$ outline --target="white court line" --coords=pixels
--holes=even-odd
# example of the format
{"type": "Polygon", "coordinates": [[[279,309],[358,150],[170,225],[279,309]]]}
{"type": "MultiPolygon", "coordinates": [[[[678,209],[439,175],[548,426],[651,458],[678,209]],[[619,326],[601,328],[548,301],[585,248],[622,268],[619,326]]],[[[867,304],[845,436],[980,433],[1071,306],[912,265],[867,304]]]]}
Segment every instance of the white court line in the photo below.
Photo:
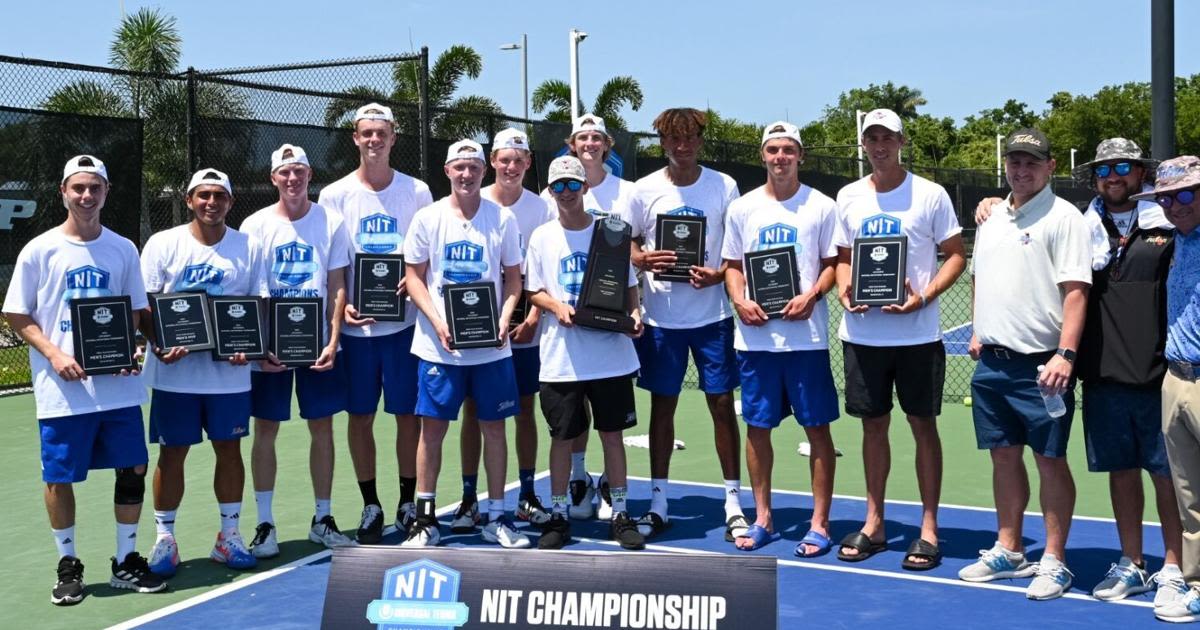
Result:
{"type": "MultiPolygon", "coordinates": [[[[228,584],[109,627],[108,630],[127,630],[159,619],[209,601],[271,578],[285,574],[298,567],[314,563],[330,556],[333,551],[326,549],[263,572],[253,574],[248,577],[228,584]]],[[[456,502],[436,511],[439,516],[453,513],[461,502],[456,502]]],[[[505,486],[505,492],[520,487],[520,481],[510,483],[505,486]]],[[[394,525],[388,525],[384,530],[384,536],[396,532],[394,525]]],[[[544,471],[535,475],[535,480],[549,476],[549,471],[544,471]]],[[[480,500],[487,500],[487,492],[478,495],[480,500]]]]}
{"type": "Polygon", "coordinates": [[[959,330],[971,326],[973,322],[969,321],[941,332],[945,335],[959,330]]]}

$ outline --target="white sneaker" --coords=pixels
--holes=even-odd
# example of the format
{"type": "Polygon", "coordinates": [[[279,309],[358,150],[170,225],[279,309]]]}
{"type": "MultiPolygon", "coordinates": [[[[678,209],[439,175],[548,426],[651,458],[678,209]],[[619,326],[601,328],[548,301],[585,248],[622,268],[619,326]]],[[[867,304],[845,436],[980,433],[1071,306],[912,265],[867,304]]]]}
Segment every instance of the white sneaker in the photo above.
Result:
{"type": "Polygon", "coordinates": [[[1186,623],[1200,621],[1200,592],[1193,588],[1188,590],[1185,596],[1169,604],[1154,609],[1155,617],[1163,621],[1177,623],[1186,623]]]}
{"type": "Polygon", "coordinates": [[[1150,579],[1155,585],[1157,590],[1154,600],[1155,608],[1164,607],[1184,599],[1190,591],[1180,569],[1177,565],[1167,564],[1160,571],[1152,575],[1150,579]]]}
{"type": "Polygon", "coordinates": [[[1122,556],[1117,563],[1111,565],[1103,580],[1097,584],[1092,593],[1095,598],[1106,601],[1117,601],[1132,595],[1148,592],[1152,587],[1147,573],[1135,565],[1130,558],[1122,556]]]}
{"type": "Polygon", "coordinates": [[[318,522],[314,515],[308,537],[310,541],[318,544],[322,544],[327,548],[351,546],[357,546],[356,542],[341,533],[337,527],[332,515],[327,515],[318,522]]]}
{"type": "Polygon", "coordinates": [[[571,519],[582,520],[591,519],[595,513],[595,507],[593,503],[595,492],[595,486],[590,474],[585,474],[586,480],[570,480],[569,487],[570,504],[568,508],[568,514],[571,519]]]}
{"type": "Polygon", "coordinates": [[[180,561],[177,543],[173,535],[165,533],[158,536],[150,554],[148,562],[151,571],[160,577],[167,578],[174,576],[180,561]]]}
{"type": "Polygon", "coordinates": [[[469,505],[461,504],[455,514],[451,522],[450,526],[452,533],[473,533],[480,520],[479,506],[478,501],[473,501],[469,505]]]}
{"type": "Polygon", "coordinates": [[[277,529],[272,523],[262,522],[256,527],[255,534],[250,546],[250,550],[255,557],[261,559],[270,558],[278,556],[280,551],[277,541],[277,529]]]}
{"type": "Polygon", "coordinates": [[[1036,566],[1026,561],[1024,554],[1011,552],[1006,549],[997,541],[991,549],[985,550],[980,550],[980,557],[978,561],[961,569],[958,574],[960,579],[970,582],[988,582],[996,579],[1011,578],[1023,578],[1032,576],[1036,571],[1036,566]]]}
{"type": "Polygon", "coordinates": [[[1027,588],[1026,597],[1033,600],[1048,600],[1060,597],[1069,589],[1072,583],[1073,574],[1068,570],[1065,564],[1058,560],[1054,554],[1045,553],[1038,564],[1036,576],[1027,588]]]}
{"type": "Polygon", "coordinates": [[[485,541],[496,543],[505,548],[526,548],[530,546],[530,541],[526,536],[514,528],[506,515],[489,522],[483,529],[482,537],[485,541]]]}
{"type": "Polygon", "coordinates": [[[598,499],[597,504],[596,519],[607,522],[612,520],[614,514],[611,501],[610,485],[606,475],[601,475],[596,494],[598,499]]]}
{"type": "Polygon", "coordinates": [[[437,521],[430,523],[422,522],[419,518],[411,528],[408,536],[401,544],[402,547],[428,547],[437,546],[440,542],[440,530],[437,521]]]}

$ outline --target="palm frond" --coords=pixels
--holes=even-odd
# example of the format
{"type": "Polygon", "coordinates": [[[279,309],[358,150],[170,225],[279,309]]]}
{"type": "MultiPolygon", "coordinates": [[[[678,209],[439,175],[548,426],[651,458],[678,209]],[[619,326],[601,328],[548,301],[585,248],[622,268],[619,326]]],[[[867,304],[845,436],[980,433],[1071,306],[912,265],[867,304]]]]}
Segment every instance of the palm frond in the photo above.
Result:
{"type": "Polygon", "coordinates": [[[182,40],[178,32],[176,19],[155,8],[143,8],[132,14],[126,15],[114,33],[114,40],[110,48],[110,62],[114,67],[142,72],[159,73],[170,73],[175,71],[181,57],[182,40]]]}
{"type": "Polygon", "coordinates": [[[325,113],[325,124],[330,127],[345,126],[351,126],[350,116],[357,108],[370,102],[387,100],[387,96],[375,89],[367,86],[354,86],[344,91],[349,96],[332,100],[326,108],[325,113]]]}
{"type": "Polygon", "coordinates": [[[126,101],[116,92],[94,81],[82,80],[68,85],[54,92],[40,104],[43,109],[59,112],[86,115],[117,117],[129,117],[133,115],[126,101]]]}
{"type": "Polygon", "coordinates": [[[480,75],[483,66],[482,57],[471,47],[464,45],[455,45],[440,53],[430,70],[429,81],[429,98],[432,107],[444,107],[450,100],[457,89],[463,77],[474,79],[480,75]]]}
{"type": "Polygon", "coordinates": [[[597,95],[592,112],[604,118],[609,127],[622,129],[626,127],[625,121],[620,114],[621,109],[625,104],[635,111],[639,110],[643,103],[643,94],[639,84],[635,79],[629,76],[616,76],[604,83],[597,95]]]}

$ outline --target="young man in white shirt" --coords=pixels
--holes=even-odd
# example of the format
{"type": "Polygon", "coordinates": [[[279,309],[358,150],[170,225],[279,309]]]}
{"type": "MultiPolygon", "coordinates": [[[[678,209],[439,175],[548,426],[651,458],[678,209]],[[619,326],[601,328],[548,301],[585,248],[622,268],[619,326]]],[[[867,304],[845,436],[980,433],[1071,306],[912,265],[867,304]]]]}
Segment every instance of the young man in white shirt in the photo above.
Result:
{"type": "Polygon", "coordinates": [[[539,540],[540,549],[559,549],[570,540],[568,479],[573,441],[590,428],[586,408],[590,406],[603,448],[612,514],[610,536],[626,549],[644,549],[644,539],[626,511],[627,481],[622,431],[636,425],[636,410],[631,380],[638,367],[636,353],[629,338],[642,334],[634,269],[628,268],[627,301],[635,330],[629,335],[575,326],[574,307],[581,294],[594,230],[598,221],[614,222],[619,229],[628,229],[617,217],[597,218],[585,212],[583,200],[587,187],[584,167],[576,157],[562,156],[552,162],[549,169],[550,192],[556,200],[558,219],[535,229],[529,248],[527,289],[532,303],[548,314],[540,329],[540,395],[543,415],[551,431],[551,456],[552,514],[539,540]],[[604,361],[594,360],[602,354],[604,361]]]}
{"type": "Polygon", "coordinates": [[[798,170],[805,154],[798,128],[781,120],[764,128],[761,155],[767,169],[767,183],[730,204],[721,256],[727,266],[725,286],[738,316],[735,340],[742,386],[742,416],[747,426],[746,443],[747,461],[756,507],[756,522],[734,539],[738,550],[756,550],[776,537],[771,508],[771,479],[774,456],[770,434],[789,414],[795,417],[812,446],[810,465],[814,506],[810,528],[795,549],[796,556],[813,557],[830,549],[829,526],[836,458],[829,426],[838,416],[837,395],[831,372],[828,348],[828,311],[823,295],[833,287],[836,261],[836,207],[831,199],[799,181],[798,170]],[[785,304],[780,317],[771,318],[747,291],[747,276],[760,270],[745,268],[744,255],[789,246],[795,251],[799,293],[785,304]]]}
{"type": "Polygon", "coordinates": [[[475,402],[484,441],[484,463],[488,478],[489,522],[483,532],[484,539],[507,548],[529,547],[529,540],[513,526],[504,509],[504,483],[508,461],[504,420],[518,412],[518,393],[506,333],[521,290],[519,229],[513,213],[482,197],[480,191],[485,166],[483,148],[475,141],[463,140],[450,146],[443,170],[451,182],[451,195],[417,212],[404,245],[408,290],[420,313],[411,351],[420,358],[417,411],[422,423],[418,455],[417,519],[403,545],[413,547],[437,545],[441,539],[435,509],[437,480],[441,467],[442,446],[450,422],[457,419],[464,400],[469,395],[475,402]],[[497,347],[452,349],[443,291],[456,283],[490,282],[495,288],[499,343],[497,347]]]}
{"type": "MultiPolygon", "coordinates": [[[[414,305],[406,301],[403,322],[381,321],[361,316],[353,301],[356,278],[354,261],[356,254],[402,254],[404,237],[417,210],[432,203],[429,187],[423,182],[392,169],[388,158],[396,140],[395,121],[391,108],[373,102],[359,108],[355,113],[353,139],[361,160],[358,169],[321,190],[318,205],[342,214],[350,242],[347,296],[341,340],[348,383],[348,444],[364,506],[356,538],[361,544],[378,544],[382,538],[385,519],[376,484],[376,446],[372,429],[381,394],[385,411],[395,416],[397,431],[395,448],[398,460],[400,493],[395,525],[404,535],[415,519],[416,455],[420,426],[414,413],[416,401],[417,359],[410,351],[416,315],[414,305]]],[[[405,297],[405,279],[401,276],[396,294],[405,297]]]]}
{"type": "MultiPolygon", "coordinates": [[[[207,352],[191,355],[185,347],[163,349],[148,316],[143,318],[142,329],[153,350],[145,365],[145,378],[152,391],[149,440],[160,445],[154,480],[154,510],[157,538],[149,560],[154,573],[167,578],[175,574],[179,559],[175,530],[177,511],[184,493],[184,464],[191,445],[202,442],[202,429],[212,445],[216,460],[213,481],[221,523],[210,558],[237,571],[254,568],[257,562],[240,535],[239,522],[245,477],[240,440],[248,434],[251,405],[249,363],[242,352],[220,363],[207,352]]],[[[227,175],[214,169],[203,169],[192,176],[184,200],[193,214],[192,222],[154,234],[147,242],[142,253],[142,276],[148,293],[204,292],[210,295],[248,296],[259,293],[260,252],[247,235],[228,227],[224,221],[233,202],[232,187],[227,175]]]]}
{"type": "Polygon", "coordinates": [[[861,141],[873,173],[840,189],[837,198],[840,227],[837,275],[844,315],[838,332],[844,347],[846,413],[863,421],[863,455],[867,492],[867,514],[861,529],[844,536],[838,558],[850,562],[863,561],[886,547],[885,518],[885,492],[891,464],[889,430],[894,391],[909,424],[916,446],[916,474],[922,502],[921,535],[911,542],[901,567],[910,570],[931,570],[941,562],[937,531],[937,513],[941,490],[942,448],[935,420],[941,409],[945,369],[945,358],[937,296],[951,287],[965,267],[965,250],[954,209],[944,188],[903,169],[898,155],[905,142],[901,120],[892,110],[876,109],[864,116],[861,141]],[[877,307],[851,304],[852,247],[857,238],[906,237],[905,300],[902,304],[877,307]],[[938,250],[945,254],[945,262],[938,267],[938,250]]]}
{"type": "Polygon", "coordinates": [[[58,605],[73,605],[84,599],[83,565],[76,553],[74,484],[85,480],[90,469],[115,468],[115,504],[117,551],[111,562],[113,587],[142,593],[166,590],[168,584],[150,571],[146,560],[135,551],[148,458],[140,407],[147,397],[138,372],[87,376],[75,359],[70,304],[73,299],[106,296],[130,296],[135,327],[148,304],[133,243],[101,226],[100,216],[109,188],[107,168],[98,158],[82,154],[66,162],[59,188],[68,217],[62,224],[38,236],[25,245],[18,256],[2,310],[10,326],[27,343],[40,436],[44,498],[59,557],[51,603],[58,605]]]}
{"type": "Polygon", "coordinates": [[[259,558],[278,556],[277,532],[271,510],[277,468],[275,446],[280,423],[290,419],[294,380],[301,419],[305,419],[310,436],[309,460],[315,500],[315,514],[310,525],[309,540],[329,547],[350,545],[354,542],[340,533],[330,510],[334,460],[332,415],[347,409],[347,385],[343,361],[337,356],[345,297],[345,270],[349,265],[349,240],[342,216],[310,201],[307,192],[312,172],[306,154],[301,147],[284,144],[271,155],[271,181],[279,193],[279,201],[254,213],[243,222],[240,229],[256,241],[261,251],[262,286],[260,293],[269,298],[321,298],[324,303],[324,347],[313,366],[290,369],[279,363],[272,354],[251,373],[252,414],[255,419],[251,462],[259,524],[250,550],[259,558]]]}
{"type": "MultiPolygon", "coordinates": [[[[537,449],[537,429],[534,417],[534,397],[538,390],[539,357],[537,332],[541,311],[529,304],[524,318],[508,332],[521,409],[517,412],[515,434],[520,488],[516,518],[541,526],[551,517],[534,491],[537,449]]],[[[496,172],[495,183],[481,190],[481,196],[514,213],[520,230],[520,247],[524,258],[531,235],[537,227],[555,218],[556,211],[545,199],[523,187],[524,178],[532,163],[528,137],[519,130],[508,128],[497,133],[493,140],[489,163],[496,172]]],[[[476,406],[473,399],[469,398],[464,403],[460,442],[464,496],[451,523],[453,532],[470,532],[479,521],[479,508],[476,493],[481,442],[476,406]]]]}
{"type": "Polygon", "coordinates": [[[649,511],[638,519],[639,530],[647,537],[656,536],[669,525],[667,497],[670,460],[675,444],[675,414],[690,351],[713,423],[714,439],[725,487],[725,538],[731,542],[749,527],[740,504],[740,437],[732,396],[739,383],[733,342],[734,332],[733,312],[723,286],[725,264],[720,258],[727,206],[740,195],[735,182],[729,176],[698,165],[707,116],[693,108],[676,108],[663,111],[653,122],[669,165],[637,181],[635,199],[627,216],[633,231],[633,263],[644,273],[643,304],[646,333],[635,343],[642,368],[637,385],[651,393],[650,445],[651,499],[649,511]],[[705,221],[704,261],[690,267],[690,282],[660,281],[656,274],[668,270],[676,260],[674,252],[660,249],[656,225],[658,215],[703,217],[705,221]]]}

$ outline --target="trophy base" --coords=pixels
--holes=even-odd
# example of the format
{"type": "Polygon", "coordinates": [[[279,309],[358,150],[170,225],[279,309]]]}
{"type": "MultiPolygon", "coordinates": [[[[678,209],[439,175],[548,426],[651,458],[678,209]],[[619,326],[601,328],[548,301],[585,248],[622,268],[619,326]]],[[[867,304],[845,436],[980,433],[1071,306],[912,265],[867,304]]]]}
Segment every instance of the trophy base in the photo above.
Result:
{"type": "Polygon", "coordinates": [[[576,325],[608,331],[624,333],[633,333],[635,329],[634,319],[627,314],[584,307],[577,307],[572,320],[576,325]]]}

